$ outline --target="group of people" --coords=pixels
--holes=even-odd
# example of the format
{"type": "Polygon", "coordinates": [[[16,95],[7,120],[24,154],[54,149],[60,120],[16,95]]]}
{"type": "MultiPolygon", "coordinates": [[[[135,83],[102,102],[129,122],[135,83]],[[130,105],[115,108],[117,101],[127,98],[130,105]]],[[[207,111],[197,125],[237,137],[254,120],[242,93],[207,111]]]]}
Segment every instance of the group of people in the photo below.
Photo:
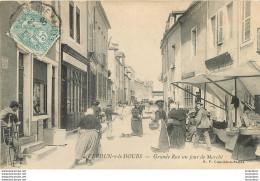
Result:
{"type": "MultiPolygon", "coordinates": [[[[151,147],[152,151],[157,152],[168,152],[170,148],[175,149],[182,149],[185,147],[186,137],[186,122],[188,111],[175,104],[174,101],[169,102],[168,106],[169,110],[167,115],[164,109],[164,102],[165,101],[161,100],[156,102],[158,109],[155,113],[155,118],[153,121],[154,124],[158,124],[160,121],[161,128],[158,143],[158,147],[151,147]]],[[[211,144],[210,140],[209,131],[212,125],[212,121],[209,117],[208,113],[204,108],[202,103],[198,102],[196,106],[197,106],[197,111],[195,121],[196,136],[193,144],[194,148],[198,148],[199,141],[203,133],[205,139],[208,152],[211,151],[211,144]]]]}

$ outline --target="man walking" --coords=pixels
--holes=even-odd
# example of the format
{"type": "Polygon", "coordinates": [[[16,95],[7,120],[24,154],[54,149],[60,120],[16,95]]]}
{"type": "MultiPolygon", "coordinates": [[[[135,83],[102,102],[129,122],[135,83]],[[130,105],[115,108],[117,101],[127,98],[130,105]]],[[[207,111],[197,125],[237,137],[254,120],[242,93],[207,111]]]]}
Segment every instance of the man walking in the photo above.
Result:
{"type": "Polygon", "coordinates": [[[197,103],[198,113],[195,119],[196,119],[196,126],[197,130],[196,137],[194,141],[194,148],[198,148],[198,144],[200,139],[201,134],[203,133],[205,138],[207,149],[209,151],[211,151],[211,145],[209,133],[209,130],[211,126],[211,122],[209,118],[207,116],[208,112],[203,108],[203,104],[201,103],[197,103]]]}

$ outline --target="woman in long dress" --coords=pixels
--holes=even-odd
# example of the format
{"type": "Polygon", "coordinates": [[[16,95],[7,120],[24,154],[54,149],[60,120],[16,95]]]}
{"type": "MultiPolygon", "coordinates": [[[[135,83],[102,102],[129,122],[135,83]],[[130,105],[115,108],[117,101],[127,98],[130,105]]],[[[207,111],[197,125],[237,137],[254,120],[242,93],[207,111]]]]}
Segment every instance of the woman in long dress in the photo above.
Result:
{"type": "Polygon", "coordinates": [[[72,167],[79,163],[78,162],[84,158],[86,158],[86,162],[89,166],[93,164],[92,161],[95,156],[95,155],[99,154],[99,150],[101,134],[101,129],[102,127],[100,122],[96,116],[95,117],[93,109],[89,108],[85,114],[85,115],[81,120],[79,124],[79,136],[76,143],[75,150],[75,159],[74,163],[72,167]]]}
{"type": "Polygon", "coordinates": [[[142,118],[140,116],[140,109],[137,107],[140,106],[136,103],[134,108],[133,108],[131,112],[132,114],[131,124],[132,132],[132,136],[138,136],[142,137],[143,135],[143,131],[142,118]]]}
{"type": "Polygon", "coordinates": [[[176,110],[174,105],[172,104],[170,105],[171,109],[168,114],[168,118],[172,119],[172,128],[173,126],[171,133],[169,134],[170,144],[170,148],[172,148],[183,149],[185,145],[185,130],[186,114],[186,110],[182,109],[181,108],[176,110]]]}
{"type": "Polygon", "coordinates": [[[158,109],[155,113],[155,121],[157,122],[162,121],[160,122],[161,127],[160,132],[158,143],[158,147],[157,148],[153,147],[151,147],[152,151],[155,152],[168,152],[169,150],[169,139],[166,126],[167,120],[166,116],[166,112],[163,110],[163,106],[164,102],[163,100],[160,100],[155,102],[156,105],[157,103],[158,109]]]}

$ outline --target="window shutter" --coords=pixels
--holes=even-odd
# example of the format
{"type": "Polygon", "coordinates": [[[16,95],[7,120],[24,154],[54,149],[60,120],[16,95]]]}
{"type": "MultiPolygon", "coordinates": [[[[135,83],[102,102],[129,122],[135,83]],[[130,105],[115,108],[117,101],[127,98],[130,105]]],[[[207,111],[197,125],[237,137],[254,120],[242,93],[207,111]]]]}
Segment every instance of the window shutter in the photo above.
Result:
{"type": "Polygon", "coordinates": [[[94,48],[93,50],[93,23],[90,23],[89,28],[89,43],[88,48],[89,46],[89,52],[93,52],[94,48]]]}
{"type": "Polygon", "coordinates": [[[223,16],[223,10],[219,12],[218,17],[218,44],[222,44],[224,40],[224,30],[223,25],[224,27],[223,16]]]}
{"type": "Polygon", "coordinates": [[[258,28],[257,31],[257,51],[260,51],[260,28],[258,28]]]}

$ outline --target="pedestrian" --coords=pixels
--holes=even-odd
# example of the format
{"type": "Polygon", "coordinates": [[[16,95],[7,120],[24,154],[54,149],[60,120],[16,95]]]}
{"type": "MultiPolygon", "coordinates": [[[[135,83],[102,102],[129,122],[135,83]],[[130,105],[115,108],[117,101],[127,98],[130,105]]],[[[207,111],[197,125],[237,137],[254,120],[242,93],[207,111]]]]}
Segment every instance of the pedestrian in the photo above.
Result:
{"type": "Polygon", "coordinates": [[[168,152],[169,150],[169,139],[167,131],[166,124],[167,120],[166,113],[163,108],[164,102],[163,100],[159,100],[154,103],[158,106],[158,110],[155,113],[155,122],[159,122],[159,120],[161,124],[161,128],[158,142],[158,146],[157,148],[153,147],[151,147],[152,151],[155,152],[168,152]]]}
{"type": "Polygon", "coordinates": [[[207,117],[208,113],[203,107],[203,104],[201,103],[197,103],[198,112],[196,118],[195,117],[196,123],[196,137],[193,144],[194,148],[198,148],[198,145],[202,132],[205,138],[207,149],[209,151],[211,151],[211,143],[209,133],[210,128],[212,125],[212,124],[209,118],[207,117]]]}
{"type": "MultiPolygon", "coordinates": [[[[185,145],[185,134],[186,116],[186,110],[180,108],[176,110],[177,107],[178,106],[173,103],[171,104],[170,105],[170,110],[168,114],[168,119],[169,117],[172,121],[171,125],[167,127],[173,126],[172,127],[172,130],[169,134],[169,131],[168,131],[170,142],[170,148],[172,148],[183,149],[185,145]]],[[[168,130],[170,129],[166,129],[168,130]]]]}
{"type": "MultiPolygon", "coordinates": [[[[20,164],[26,165],[26,157],[22,154],[19,139],[19,128],[18,128],[21,123],[18,119],[17,114],[18,109],[22,106],[16,101],[11,101],[10,106],[0,111],[1,130],[4,131],[4,140],[5,144],[9,145],[9,148],[7,149],[13,149],[14,151],[14,155],[8,155],[14,157],[15,155],[14,159],[20,164]]],[[[29,150],[25,149],[25,152],[29,150]]]]}
{"type": "Polygon", "coordinates": [[[81,120],[79,124],[79,136],[76,143],[75,150],[75,160],[73,164],[72,169],[76,164],[77,166],[78,162],[84,158],[86,158],[86,162],[88,166],[93,165],[92,161],[94,157],[98,155],[100,151],[100,141],[102,134],[101,129],[102,127],[100,122],[94,113],[93,109],[89,108],[82,119],[81,120]]]}
{"type": "Polygon", "coordinates": [[[107,139],[109,140],[113,139],[112,132],[112,128],[113,128],[112,124],[113,122],[112,115],[118,115],[118,113],[114,112],[113,113],[112,106],[113,105],[107,105],[107,107],[105,111],[107,126],[107,139]]]}
{"type": "Polygon", "coordinates": [[[143,135],[143,131],[142,118],[140,116],[139,102],[138,104],[136,101],[135,106],[132,110],[131,113],[132,113],[131,124],[132,132],[132,136],[137,136],[142,137],[143,135]]]}
{"type": "Polygon", "coordinates": [[[99,101],[95,101],[92,107],[92,108],[94,112],[94,114],[97,118],[98,120],[102,119],[100,117],[101,109],[99,105],[100,105],[100,102],[99,101]]]}

